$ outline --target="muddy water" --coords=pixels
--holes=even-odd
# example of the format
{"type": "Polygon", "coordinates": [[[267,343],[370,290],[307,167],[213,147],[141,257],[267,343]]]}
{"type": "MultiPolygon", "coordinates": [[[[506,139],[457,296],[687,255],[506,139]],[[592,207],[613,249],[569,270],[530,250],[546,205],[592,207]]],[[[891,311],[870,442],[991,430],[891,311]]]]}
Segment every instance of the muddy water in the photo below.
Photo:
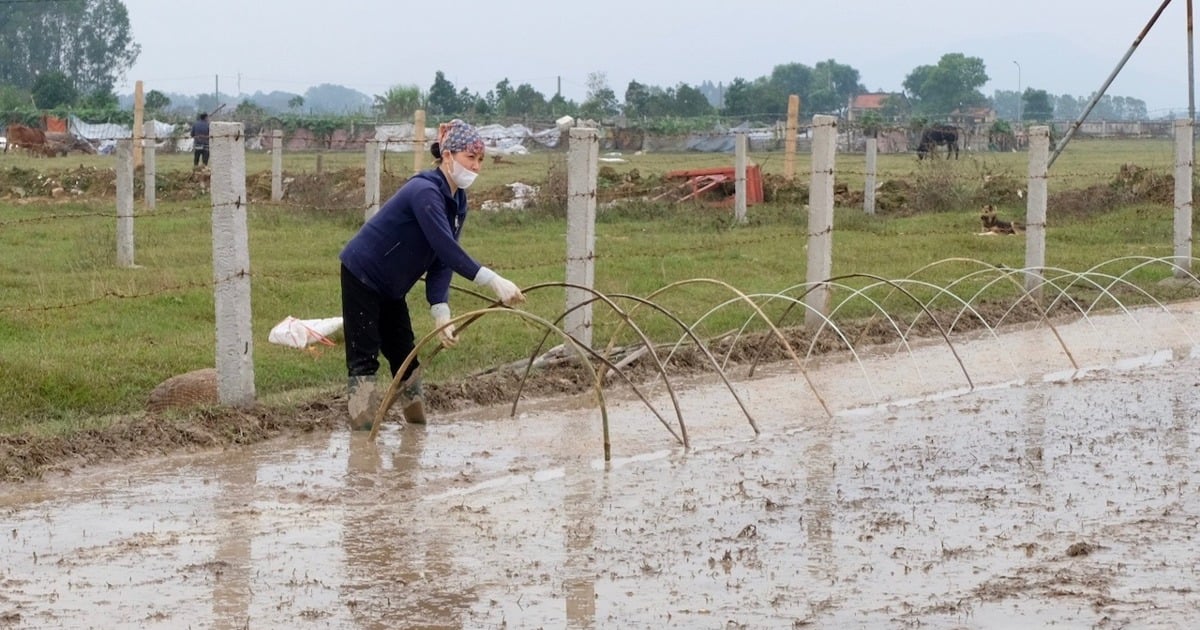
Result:
{"type": "MultiPolygon", "coordinates": [[[[684,451],[645,406],[628,396],[611,395],[608,405],[614,460],[602,461],[601,413],[578,400],[523,405],[514,419],[498,408],[443,416],[426,428],[388,426],[376,444],[343,431],[235,450],[145,461],[0,489],[0,628],[121,628],[882,627],[1186,627],[1200,616],[1200,426],[1200,306],[1186,304],[963,340],[952,347],[935,343],[807,366],[807,380],[793,363],[772,365],[753,378],[731,372],[735,390],[762,431],[757,437],[733,395],[713,378],[674,384],[692,447],[684,451]]],[[[677,422],[667,391],[661,385],[649,393],[666,421],[677,422]]]]}

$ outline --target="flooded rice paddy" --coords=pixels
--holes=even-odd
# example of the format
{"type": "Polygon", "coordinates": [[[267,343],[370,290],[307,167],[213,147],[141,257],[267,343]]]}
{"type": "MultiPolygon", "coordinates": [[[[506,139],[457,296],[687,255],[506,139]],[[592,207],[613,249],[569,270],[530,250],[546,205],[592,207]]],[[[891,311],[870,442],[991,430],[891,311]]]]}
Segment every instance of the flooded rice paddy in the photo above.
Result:
{"type": "MultiPolygon", "coordinates": [[[[732,396],[715,378],[676,384],[693,449],[684,451],[639,400],[613,395],[608,400],[614,460],[604,462],[599,410],[586,398],[523,403],[514,419],[503,408],[475,409],[433,419],[429,427],[386,426],[376,443],[343,430],[216,452],[132,462],[29,483],[0,486],[0,628],[897,628],[1182,628],[1200,618],[1200,349],[1200,303],[1100,316],[1051,330],[1043,325],[956,343],[957,358],[941,343],[810,365],[807,380],[791,362],[731,379],[763,433],[756,437],[732,396]]],[[[656,399],[668,419],[674,415],[660,387],[656,399]]]]}

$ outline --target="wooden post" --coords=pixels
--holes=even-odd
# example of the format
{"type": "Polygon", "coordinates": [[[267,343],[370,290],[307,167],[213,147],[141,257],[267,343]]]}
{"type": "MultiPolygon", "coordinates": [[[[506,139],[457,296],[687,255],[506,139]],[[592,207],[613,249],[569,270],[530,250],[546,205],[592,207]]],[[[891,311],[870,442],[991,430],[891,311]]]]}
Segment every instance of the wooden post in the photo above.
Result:
{"type": "Polygon", "coordinates": [[[788,101],[786,134],[785,141],[785,150],[784,173],[785,179],[790,182],[794,179],[796,146],[797,146],[798,121],[800,106],[800,99],[798,95],[790,95],[788,101]]]}
{"type": "Polygon", "coordinates": [[[134,202],[133,181],[134,169],[132,155],[133,140],[128,139],[117,140],[116,155],[117,159],[116,174],[117,218],[117,266],[124,268],[134,268],[134,202]]]}
{"type": "Polygon", "coordinates": [[[805,299],[806,309],[805,326],[812,330],[823,324],[830,313],[832,296],[827,281],[832,275],[832,240],[834,205],[834,188],[837,133],[837,118],[826,115],[816,115],[813,119],[812,167],[809,206],[806,281],[811,288],[805,299]]]}
{"type": "Polygon", "coordinates": [[[1048,178],[1050,138],[1050,128],[1046,126],[1034,126],[1029,129],[1028,169],[1026,225],[1025,289],[1036,298],[1040,298],[1044,281],[1043,272],[1045,265],[1045,245],[1048,193],[1048,178]]]}
{"type": "Polygon", "coordinates": [[[1193,220],[1194,122],[1191,120],[1176,120],[1174,124],[1176,155],[1175,173],[1174,246],[1174,277],[1181,280],[1192,278],[1193,220]]]}
{"type": "Polygon", "coordinates": [[[211,177],[213,264],[216,319],[216,365],[219,402],[225,406],[246,407],[255,401],[250,272],[245,175],[245,148],[242,123],[212,122],[211,129],[212,172],[211,177]]]}
{"type": "MultiPolygon", "coordinates": [[[[596,195],[598,172],[599,134],[594,128],[572,128],[569,133],[567,185],[567,256],[566,283],[588,287],[594,287],[596,195]]],[[[566,315],[564,319],[564,330],[583,346],[592,347],[592,307],[590,303],[578,308],[573,308],[594,299],[592,293],[569,287],[566,291],[566,315]]]]}

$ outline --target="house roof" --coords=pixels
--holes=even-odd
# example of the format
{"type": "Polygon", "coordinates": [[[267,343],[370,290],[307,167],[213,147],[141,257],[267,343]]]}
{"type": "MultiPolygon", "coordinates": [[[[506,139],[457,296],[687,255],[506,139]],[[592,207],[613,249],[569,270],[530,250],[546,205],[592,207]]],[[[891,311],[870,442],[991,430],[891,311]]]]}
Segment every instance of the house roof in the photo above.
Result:
{"type": "Polygon", "coordinates": [[[885,100],[894,95],[889,93],[870,93],[866,94],[860,94],[856,95],[851,103],[851,108],[858,109],[883,109],[885,100]]]}

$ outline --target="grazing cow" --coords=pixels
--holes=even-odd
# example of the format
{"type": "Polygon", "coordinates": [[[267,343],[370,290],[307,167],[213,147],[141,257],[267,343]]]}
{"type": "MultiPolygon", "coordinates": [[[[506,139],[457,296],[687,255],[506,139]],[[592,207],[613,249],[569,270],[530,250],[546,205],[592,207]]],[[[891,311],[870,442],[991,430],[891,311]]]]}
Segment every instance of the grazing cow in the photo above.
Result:
{"type": "Polygon", "coordinates": [[[10,124],[7,129],[7,136],[8,142],[4,149],[6,153],[10,147],[17,146],[26,149],[33,153],[43,153],[46,142],[46,138],[45,134],[42,130],[25,126],[20,124],[10,124]]]}
{"type": "Polygon", "coordinates": [[[959,150],[958,146],[959,128],[949,125],[935,125],[923,131],[916,152],[919,160],[933,153],[938,146],[947,146],[947,160],[953,152],[954,159],[958,159],[959,150]]]}

